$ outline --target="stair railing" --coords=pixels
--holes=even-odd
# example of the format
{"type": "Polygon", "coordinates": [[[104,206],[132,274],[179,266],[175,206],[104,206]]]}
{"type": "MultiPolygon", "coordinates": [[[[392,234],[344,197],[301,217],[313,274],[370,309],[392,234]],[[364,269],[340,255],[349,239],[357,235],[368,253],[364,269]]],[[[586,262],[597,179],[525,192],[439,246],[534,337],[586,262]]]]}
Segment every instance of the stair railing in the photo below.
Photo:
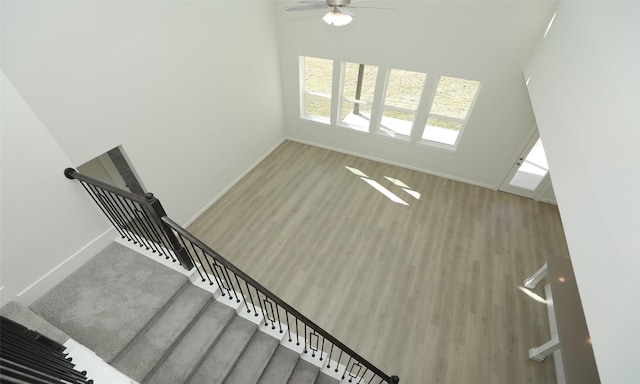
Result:
{"type": "Polygon", "coordinates": [[[164,209],[158,200],[150,193],[141,196],[113,186],[82,174],[71,168],[66,168],[64,174],[67,178],[78,180],[120,235],[124,239],[175,262],[179,262],[185,269],[190,270],[194,267],[191,259],[186,255],[184,250],[169,228],[163,228],[161,217],[166,216],[164,209]]]}
{"type": "Polygon", "coordinates": [[[262,316],[263,325],[286,336],[290,342],[302,347],[302,352],[315,359],[328,369],[332,369],[342,380],[348,379],[350,383],[374,384],[388,383],[397,384],[399,380],[398,376],[390,376],[351,349],[245,273],[168,217],[159,201],[151,193],[141,196],[112,186],[77,172],[70,167],[63,172],[67,178],[79,181],[118,232],[122,238],[180,264],[188,270],[195,268],[202,282],[217,286],[220,290],[222,297],[237,303],[243,302],[246,312],[257,317],[262,316]]]}
{"type": "Polygon", "coordinates": [[[87,371],[78,372],[75,365],[65,352],[66,348],[62,345],[5,317],[0,316],[0,337],[2,344],[0,351],[0,383],[59,383],[92,384],[93,380],[87,378],[87,371]]]}

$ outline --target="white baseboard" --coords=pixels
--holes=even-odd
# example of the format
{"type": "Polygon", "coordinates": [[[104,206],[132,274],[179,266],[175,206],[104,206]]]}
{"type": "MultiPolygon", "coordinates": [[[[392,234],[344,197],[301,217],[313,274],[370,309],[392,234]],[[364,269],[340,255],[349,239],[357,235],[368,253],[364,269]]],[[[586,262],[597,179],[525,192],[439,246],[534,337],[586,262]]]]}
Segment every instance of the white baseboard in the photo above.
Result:
{"type": "MultiPolygon", "coordinates": [[[[115,228],[110,228],[83,247],[28,287],[13,297],[13,301],[15,301],[26,307],[31,304],[60,282],[113,241],[117,238],[115,228]]],[[[2,300],[5,300],[4,295],[4,288],[2,291],[3,295],[2,300]]],[[[6,304],[3,301],[2,305],[6,304]]]]}
{"type": "Polygon", "coordinates": [[[232,188],[243,178],[268,156],[286,140],[286,138],[283,138],[267,151],[235,179],[220,192],[190,219],[185,223],[182,226],[186,228],[191,224],[205,212],[227,192],[232,188]]]}
{"type": "Polygon", "coordinates": [[[477,181],[458,177],[427,169],[414,166],[377,157],[325,145],[307,141],[287,136],[285,139],[291,141],[337,152],[358,157],[382,163],[407,169],[456,181],[489,189],[493,190],[497,190],[496,186],[478,182],[477,181]]]}

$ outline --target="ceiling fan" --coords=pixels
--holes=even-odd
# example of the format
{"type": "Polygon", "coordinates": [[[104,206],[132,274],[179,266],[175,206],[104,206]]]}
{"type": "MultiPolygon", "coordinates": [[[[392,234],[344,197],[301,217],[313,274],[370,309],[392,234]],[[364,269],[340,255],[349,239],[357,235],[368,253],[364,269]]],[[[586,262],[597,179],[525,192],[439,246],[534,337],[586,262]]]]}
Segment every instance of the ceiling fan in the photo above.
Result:
{"type": "Polygon", "coordinates": [[[393,8],[358,6],[351,6],[351,0],[301,0],[299,5],[289,6],[284,7],[284,11],[300,11],[320,9],[329,9],[329,12],[322,18],[327,24],[337,26],[343,26],[348,24],[352,21],[354,14],[349,10],[355,8],[366,8],[373,9],[394,10],[393,8]]]}

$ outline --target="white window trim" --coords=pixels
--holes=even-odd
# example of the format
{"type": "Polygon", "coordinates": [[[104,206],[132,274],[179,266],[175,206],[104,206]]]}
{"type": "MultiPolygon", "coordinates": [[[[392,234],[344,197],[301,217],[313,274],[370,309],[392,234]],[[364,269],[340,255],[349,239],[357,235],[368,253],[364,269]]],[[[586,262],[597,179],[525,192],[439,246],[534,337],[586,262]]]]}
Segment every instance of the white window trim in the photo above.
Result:
{"type": "Polygon", "coordinates": [[[331,113],[333,113],[333,102],[331,94],[309,91],[306,88],[306,84],[305,77],[306,73],[305,58],[308,57],[326,60],[331,60],[334,67],[332,71],[332,93],[334,89],[335,67],[335,60],[331,59],[325,59],[320,57],[308,56],[299,56],[299,85],[300,83],[299,92],[299,117],[302,119],[319,123],[326,125],[332,125],[332,120],[331,115],[328,117],[319,117],[306,115],[306,99],[307,95],[328,99],[331,106],[331,113]]]}
{"type": "Polygon", "coordinates": [[[417,144],[429,147],[434,147],[455,152],[458,146],[469,119],[472,113],[482,87],[482,83],[480,81],[473,100],[468,109],[465,119],[461,119],[432,113],[430,111],[438,86],[443,75],[441,75],[436,77],[437,81],[434,86],[432,96],[429,104],[427,115],[422,126],[420,134],[417,138],[417,144]],[[461,123],[461,125],[454,144],[450,144],[422,138],[429,117],[452,121],[461,123]]]}
{"type": "MultiPolygon", "coordinates": [[[[480,83],[464,119],[446,116],[430,112],[440,80],[445,75],[430,75],[424,72],[412,71],[424,74],[426,76],[420,98],[416,109],[410,109],[393,106],[385,103],[389,77],[392,69],[404,70],[403,69],[379,66],[377,75],[373,102],[344,97],[344,76],[347,63],[356,64],[360,63],[332,60],[333,64],[332,83],[332,95],[317,92],[307,91],[305,81],[306,69],[304,65],[305,56],[299,56],[300,96],[300,118],[306,120],[336,127],[360,134],[369,134],[389,140],[406,143],[414,143],[420,146],[454,153],[457,149],[484,84],[480,83]],[[422,138],[429,117],[461,123],[454,145],[422,138]],[[414,115],[409,136],[401,134],[391,136],[380,128],[385,109],[398,111],[414,115]],[[371,114],[368,128],[343,122],[341,118],[342,107],[344,102],[371,106],[371,114]],[[325,98],[331,102],[331,113],[329,118],[323,117],[322,118],[305,115],[305,109],[306,95],[325,98]]],[[[363,64],[372,66],[374,64],[363,64]]]]}

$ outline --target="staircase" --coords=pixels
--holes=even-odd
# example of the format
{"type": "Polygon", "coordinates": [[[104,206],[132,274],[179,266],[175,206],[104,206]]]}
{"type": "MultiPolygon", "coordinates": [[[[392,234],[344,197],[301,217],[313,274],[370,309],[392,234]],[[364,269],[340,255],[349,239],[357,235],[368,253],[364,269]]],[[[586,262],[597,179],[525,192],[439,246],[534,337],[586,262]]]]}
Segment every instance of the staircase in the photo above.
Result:
{"type": "Polygon", "coordinates": [[[340,383],[340,378],[333,377],[321,371],[319,364],[305,360],[305,353],[291,349],[285,333],[269,332],[270,327],[264,327],[261,321],[240,314],[245,313],[244,306],[235,308],[226,304],[229,299],[216,300],[217,295],[193,284],[185,274],[173,270],[118,243],[113,243],[33,304],[30,309],[80,343],[95,351],[101,358],[137,382],[160,384],[194,383],[281,384],[321,384],[340,383]]]}

